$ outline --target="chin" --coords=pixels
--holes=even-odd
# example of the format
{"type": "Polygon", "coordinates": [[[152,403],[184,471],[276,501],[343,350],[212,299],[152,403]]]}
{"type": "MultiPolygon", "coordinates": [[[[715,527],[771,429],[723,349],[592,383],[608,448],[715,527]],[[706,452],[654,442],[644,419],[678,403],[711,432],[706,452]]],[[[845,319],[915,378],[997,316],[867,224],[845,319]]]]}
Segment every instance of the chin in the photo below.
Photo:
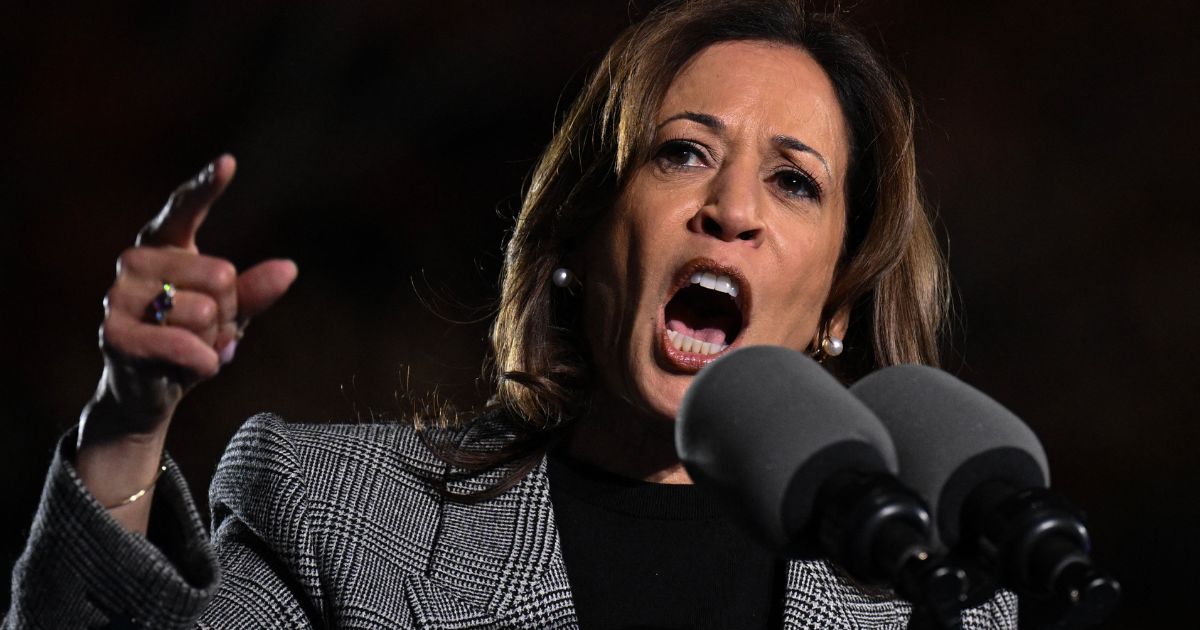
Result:
{"type": "Polygon", "coordinates": [[[664,371],[656,365],[645,366],[632,388],[638,400],[635,405],[647,415],[668,422],[674,422],[680,407],[683,396],[692,380],[692,375],[671,373],[664,371]]]}

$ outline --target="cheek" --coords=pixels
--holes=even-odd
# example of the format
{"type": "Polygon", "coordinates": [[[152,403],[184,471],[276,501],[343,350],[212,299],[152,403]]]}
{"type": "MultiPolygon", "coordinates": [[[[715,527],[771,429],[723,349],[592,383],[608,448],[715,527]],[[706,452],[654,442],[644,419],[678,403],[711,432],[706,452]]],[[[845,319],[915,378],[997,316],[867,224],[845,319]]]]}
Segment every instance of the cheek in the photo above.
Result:
{"type": "Polygon", "coordinates": [[[594,350],[598,351],[604,349],[606,340],[611,341],[613,337],[612,332],[609,328],[615,317],[618,308],[619,298],[612,283],[602,278],[588,281],[584,297],[583,322],[588,344],[594,350]]]}
{"type": "Polygon", "coordinates": [[[600,373],[610,375],[620,368],[612,363],[624,343],[625,313],[631,297],[628,293],[630,268],[627,253],[631,246],[631,234],[620,212],[615,210],[594,228],[582,252],[581,274],[584,288],[580,296],[582,307],[583,332],[595,366],[600,373]]]}
{"type": "Polygon", "coordinates": [[[788,328],[780,332],[791,348],[804,349],[811,343],[817,332],[822,312],[829,297],[840,249],[841,229],[827,229],[794,242],[799,246],[789,257],[797,262],[782,266],[786,271],[779,276],[789,279],[781,286],[780,294],[787,296],[783,302],[787,311],[787,316],[777,319],[788,328]]]}
{"type": "Polygon", "coordinates": [[[677,247],[669,231],[671,212],[656,199],[641,192],[619,200],[617,205],[591,232],[581,253],[581,268],[584,272],[583,311],[583,330],[596,373],[606,390],[629,401],[639,401],[638,406],[649,404],[657,413],[669,411],[667,401],[655,401],[670,389],[658,379],[650,348],[654,342],[659,303],[658,286],[671,254],[677,247]]]}
{"type": "Polygon", "coordinates": [[[671,240],[667,230],[665,213],[648,211],[655,204],[635,203],[623,198],[592,233],[585,251],[586,260],[584,269],[587,287],[586,316],[595,315],[592,319],[603,319],[609,321],[604,326],[611,329],[625,328],[640,316],[645,314],[652,296],[647,295],[647,284],[661,269],[665,252],[672,251],[671,240]]]}
{"type": "Polygon", "coordinates": [[[821,283],[813,282],[793,285],[793,291],[787,306],[787,316],[777,319],[786,328],[780,332],[780,336],[784,341],[783,345],[799,350],[806,349],[816,333],[825,296],[821,283]]]}
{"type": "Polygon", "coordinates": [[[615,337],[612,325],[617,319],[621,301],[619,290],[620,285],[612,273],[613,267],[610,260],[601,260],[594,256],[590,256],[588,265],[583,271],[584,288],[580,297],[582,301],[582,319],[587,343],[593,350],[593,355],[600,356],[615,337]]]}

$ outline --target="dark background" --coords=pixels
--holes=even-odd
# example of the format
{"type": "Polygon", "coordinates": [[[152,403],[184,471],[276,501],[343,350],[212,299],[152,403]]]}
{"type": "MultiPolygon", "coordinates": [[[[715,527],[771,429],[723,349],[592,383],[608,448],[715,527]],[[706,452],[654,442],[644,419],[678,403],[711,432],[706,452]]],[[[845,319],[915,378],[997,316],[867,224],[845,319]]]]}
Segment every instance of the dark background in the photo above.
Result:
{"type": "MultiPolygon", "coordinates": [[[[223,446],[242,419],[264,409],[309,422],[396,414],[406,378],[418,392],[436,383],[451,396],[475,399],[487,324],[451,322],[484,317],[495,295],[500,245],[529,168],[551,134],[552,123],[611,39],[640,10],[619,2],[585,2],[465,3],[137,2],[0,10],[0,112],[4,351],[8,360],[0,438],[0,565],[7,569],[20,553],[55,438],[74,422],[100,371],[95,332],[116,256],[175,186],[223,150],[239,156],[238,178],[201,232],[201,249],[247,265],[269,256],[292,256],[302,272],[290,295],[253,325],[235,363],[185,400],[169,443],[197,492],[203,494],[223,446]]],[[[1200,248],[1196,247],[1200,80],[1194,3],[861,2],[848,13],[907,75],[922,106],[918,152],[924,183],[940,214],[960,301],[949,367],[1026,418],[1046,443],[1057,488],[1088,510],[1099,558],[1123,579],[1128,599],[1112,628],[1176,627],[1195,594],[1194,564],[1200,559],[1196,412],[1200,248]]]]}

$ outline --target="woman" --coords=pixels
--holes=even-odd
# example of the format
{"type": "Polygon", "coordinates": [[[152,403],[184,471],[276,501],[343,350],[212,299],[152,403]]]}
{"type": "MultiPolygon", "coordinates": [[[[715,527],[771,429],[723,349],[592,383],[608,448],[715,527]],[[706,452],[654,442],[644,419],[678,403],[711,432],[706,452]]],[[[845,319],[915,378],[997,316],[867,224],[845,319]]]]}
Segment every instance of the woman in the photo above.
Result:
{"type": "MultiPolygon", "coordinates": [[[[185,393],[233,358],[244,325],[283,294],[297,275],[290,261],[267,261],[238,275],[230,263],[198,254],[194,237],[206,213],[233,176],[234,160],[224,156],[179,190],[121,258],[101,333],[106,366],[96,396],[57,453],[26,551],[16,570],[8,626],[292,627],[904,627],[908,605],[852,583],[821,561],[779,562],[729,525],[731,517],[698,498],[673,451],[672,423],[684,390],[697,370],[732,347],[772,343],[810,352],[847,377],[896,362],[934,362],[945,280],[941,263],[916,186],[909,97],[860,38],[826,17],[805,14],[794,2],[678,2],[654,12],[616,41],[541,158],[507,249],[500,306],[492,336],[497,387],[488,413],[449,430],[392,425],[296,426],[270,416],[254,417],[233,437],[212,486],[213,537],[209,543],[182,478],[162,448],[173,410],[185,393]]],[[[965,615],[968,627],[1012,627],[1016,601],[1004,594],[965,615]]]]}

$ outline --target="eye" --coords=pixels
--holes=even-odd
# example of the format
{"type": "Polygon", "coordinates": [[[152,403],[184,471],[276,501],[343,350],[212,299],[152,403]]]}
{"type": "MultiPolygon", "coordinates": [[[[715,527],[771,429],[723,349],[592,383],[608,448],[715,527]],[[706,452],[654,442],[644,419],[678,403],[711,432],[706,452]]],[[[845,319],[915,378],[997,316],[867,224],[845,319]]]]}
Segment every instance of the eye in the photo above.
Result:
{"type": "Polygon", "coordinates": [[[789,168],[777,171],[773,177],[774,181],[784,193],[791,197],[812,199],[819,202],[822,197],[822,189],[819,183],[810,175],[804,171],[789,168]]]}
{"type": "Polygon", "coordinates": [[[685,140],[671,140],[664,143],[656,152],[654,158],[663,168],[687,168],[702,167],[707,165],[703,149],[697,143],[685,140]]]}

